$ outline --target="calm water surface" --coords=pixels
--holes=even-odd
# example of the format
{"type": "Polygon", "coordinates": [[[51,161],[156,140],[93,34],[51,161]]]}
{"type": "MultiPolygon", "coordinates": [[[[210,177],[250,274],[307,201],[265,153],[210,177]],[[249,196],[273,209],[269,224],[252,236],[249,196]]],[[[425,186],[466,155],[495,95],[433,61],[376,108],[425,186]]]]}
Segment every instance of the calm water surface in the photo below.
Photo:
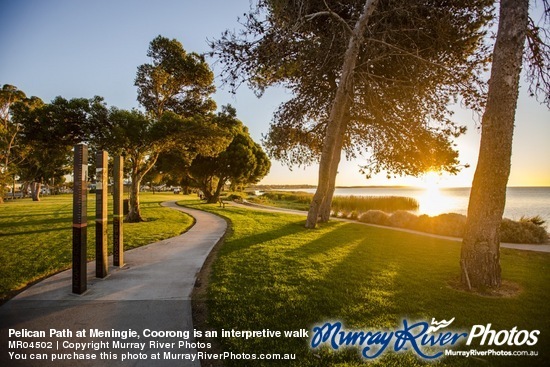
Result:
{"type": "MultiPolygon", "coordinates": [[[[341,196],[402,196],[415,198],[419,202],[420,207],[416,214],[421,214],[436,215],[444,213],[453,213],[466,214],[469,200],[470,188],[458,188],[426,189],[409,187],[403,188],[380,188],[336,188],[335,195],[341,196]]],[[[550,187],[511,187],[507,189],[507,197],[504,216],[511,219],[518,219],[522,216],[532,217],[538,215],[542,217],[548,223],[550,223],[550,187]]],[[[293,190],[314,193],[316,189],[303,189],[299,190],[293,190]]]]}

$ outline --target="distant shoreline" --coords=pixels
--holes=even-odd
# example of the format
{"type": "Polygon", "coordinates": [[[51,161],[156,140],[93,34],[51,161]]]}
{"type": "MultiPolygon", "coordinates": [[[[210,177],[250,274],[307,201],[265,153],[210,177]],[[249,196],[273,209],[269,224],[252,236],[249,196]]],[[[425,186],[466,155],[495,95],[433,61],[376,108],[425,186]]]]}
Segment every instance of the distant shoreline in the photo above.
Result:
{"type": "MultiPolygon", "coordinates": [[[[418,186],[396,185],[367,185],[365,186],[336,186],[336,188],[341,189],[414,189],[423,189],[423,187],[418,186]]],[[[291,189],[315,189],[318,187],[315,185],[310,185],[305,184],[301,185],[259,185],[251,186],[250,189],[261,190],[291,189]]],[[[506,188],[550,188],[550,186],[509,186],[506,188]]],[[[440,187],[440,189],[471,189],[471,186],[463,186],[461,187],[440,187]]]]}

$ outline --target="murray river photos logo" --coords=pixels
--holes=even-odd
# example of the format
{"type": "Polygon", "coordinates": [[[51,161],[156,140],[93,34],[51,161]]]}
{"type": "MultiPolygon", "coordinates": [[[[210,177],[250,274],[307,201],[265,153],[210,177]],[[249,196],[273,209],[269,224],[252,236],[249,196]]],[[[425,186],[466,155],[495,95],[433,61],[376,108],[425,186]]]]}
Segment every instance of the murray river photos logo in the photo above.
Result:
{"type": "Polygon", "coordinates": [[[438,321],[433,318],[431,324],[425,321],[414,322],[404,319],[401,326],[394,330],[377,330],[373,331],[351,330],[346,330],[340,321],[326,323],[314,326],[310,346],[314,349],[326,345],[334,350],[346,347],[358,347],[363,357],[367,359],[373,359],[381,356],[384,352],[392,349],[396,352],[408,350],[412,350],[421,358],[431,360],[438,358],[444,354],[444,350],[463,342],[468,346],[474,344],[481,346],[520,346],[524,345],[531,346],[535,345],[538,340],[539,330],[528,331],[524,330],[517,330],[517,326],[509,330],[492,330],[491,324],[483,325],[474,325],[469,332],[446,330],[456,318],[438,321]]]}

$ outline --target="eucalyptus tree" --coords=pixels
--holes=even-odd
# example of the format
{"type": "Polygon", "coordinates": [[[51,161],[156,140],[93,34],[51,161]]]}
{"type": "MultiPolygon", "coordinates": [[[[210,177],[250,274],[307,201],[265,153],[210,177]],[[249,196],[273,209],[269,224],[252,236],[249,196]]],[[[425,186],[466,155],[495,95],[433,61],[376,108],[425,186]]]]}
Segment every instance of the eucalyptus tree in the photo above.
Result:
{"type": "MultiPolygon", "coordinates": [[[[511,165],[512,145],[520,75],[523,60],[527,61],[531,92],[544,96],[544,100],[550,107],[550,44],[542,38],[549,32],[536,26],[529,18],[529,0],[501,0],[498,30],[494,47],[487,102],[482,119],[482,130],[478,162],[474,177],[469,201],[468,214],[461,254],[461,274],[463,283],[471,288],[499,287],[501,283],[500,250],[500,227],[506,199],[506,190],[511,165]],[[528,47],[524,50],[526,39],[528,47]]],[[[550,16],[550,7],[545,3],[547,16],[550,16]]]]}
{"type": "Polygon", "coordinates": [[[327,220],[341,151],[349,158],[364,157],[366,163],[360,168],[367,177],[384,170],[388,175],[417,175],[428,170],[445,170],[456,174],[461,167],[451,141],[466,130],[452,121],[449,105],[459,94],[464,104],[479,110],[483,102],[481,74],[488,60],[488,50],[482,40],[492,15],[490,0],[428,0],[417,2],[398,0],[375,1],[353,0],[331,3],[320,0],[260,0],[244,17],[241,31],[225,31],[220,39],[212,42],[212,55],[218,57],[224,65],[223,80],[234,89],[247,82],[260,96],[270,85],[284,85],[292,91],[292,98],[278,108],[264,143],[270,155],[290,165],[307,165],[321,160],[318,191],[310,209],[307,227],[314,227],[320,211],[323,220],[327,220]]]}

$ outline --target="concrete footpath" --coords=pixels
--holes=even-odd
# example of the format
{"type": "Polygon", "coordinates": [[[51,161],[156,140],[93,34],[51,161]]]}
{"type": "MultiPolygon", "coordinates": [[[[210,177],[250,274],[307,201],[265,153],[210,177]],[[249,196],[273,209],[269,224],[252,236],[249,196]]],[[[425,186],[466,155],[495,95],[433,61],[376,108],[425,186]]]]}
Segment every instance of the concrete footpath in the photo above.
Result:
{"type": "Polygon", "coordinates": [[[227,228],[225,220],[212,214],[178,206],[173,201],[162,205],[187,213],[195,218],[195,224],[185,234],[124,252],[125,265],[121,268],[110,267],[109,276],[103,279],[95,278],[95,262],[88,263],[88,290],[82,295],[71,294],[72,272],[68,270],[48,278],[30,287],[0,307],[0,366],[201,366],[197,360],[185,359],[195,352],[190,298],[196,277],[210,251],[223,236],[227,228]],[[40,353],[53,354],[62,359],[54,362],[30,360],[30,353],[39,353],[37,349],[6,349],[9,340],[21,340],[39,342],[53,342],[51,348],[41,349],[40,353]],[[21,337],[9,336],[9,329],[17,331],[45,331],[46,338],[21,337]],[[16,360],[8,352],[27,353],[27,360],[16,360]],[[89,343],[80,351],[66,343],[89,343]],[[117,337],[99,337],[95,330],[110,333],[117,337]],[[154,337],[143,334],[148,329],[158,334],[154,337]],[[78,358],[93,353],[96,359],[82,359],[78,358]],[[86,336],[77,337],[76,331],[85,330],[86,336]],[[109,346],[94,344],[101,341],[110,341],[109,346]],[[165,353],[173,353],[175,358],[165,359],[165,353]],[[160,353],[160,360],[151,360],[155,353],[160,353]],[[59,333],[50,337],[50,329],[56,329],[59,333]],[[165,331],[179,331],[181,335],[175,336],[165,331]],[[167,343],[160,347],[150,342],[167,343]],[[122,355],[126,356],[125,361],[121,363],[122,355]],[[96,335],[90,335],[92,329],[96,335]],[[132,337],[134,331],[137,336],[132,337]]]}

